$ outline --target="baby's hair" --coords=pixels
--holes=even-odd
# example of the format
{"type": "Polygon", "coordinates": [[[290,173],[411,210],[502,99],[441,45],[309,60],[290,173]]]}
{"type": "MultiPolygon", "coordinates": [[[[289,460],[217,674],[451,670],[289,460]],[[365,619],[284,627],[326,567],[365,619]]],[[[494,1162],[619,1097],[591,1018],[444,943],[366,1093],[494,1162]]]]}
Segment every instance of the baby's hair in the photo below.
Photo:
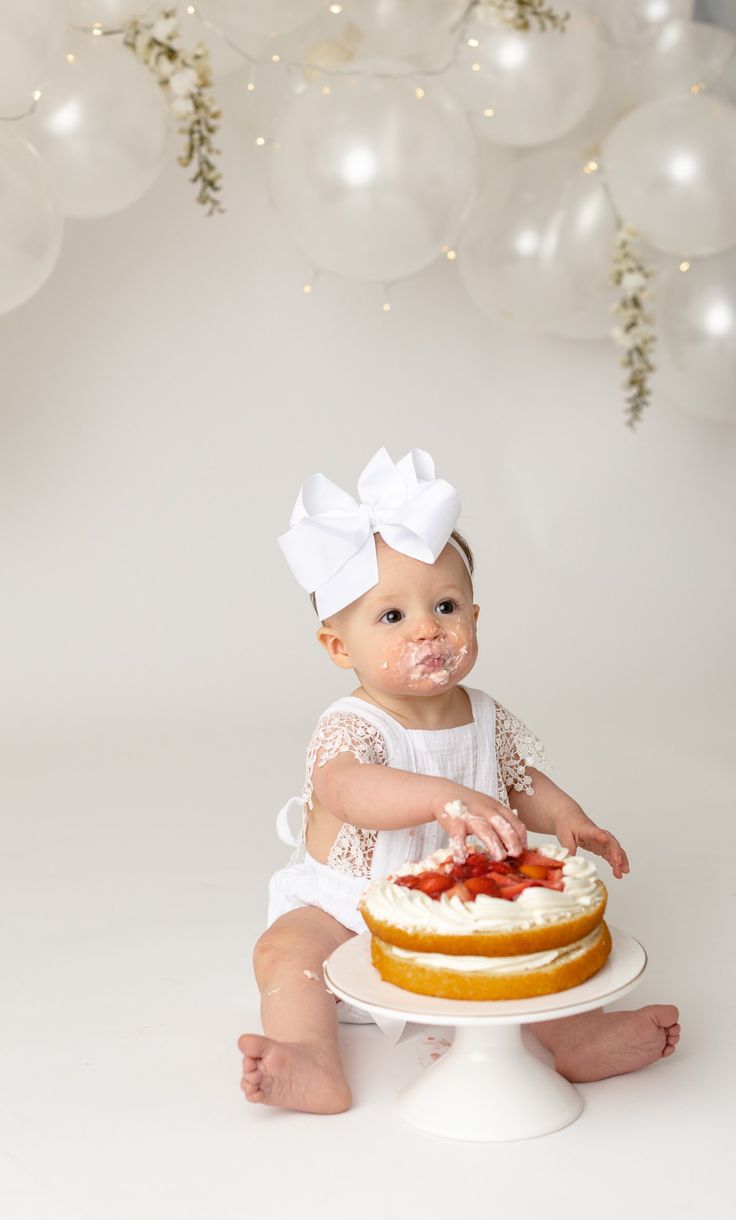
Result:
{"type": "MultiPolygon", "coordinates": [[[[466,555],[471,575],[474,570],[474,558],[469,543],[457,530],[453,530],[451,536],[458,544],[466,555]]],[[[310,597],[315,613],[318,613],[316,605],[316,601],[315,594],[311,592],[310,597]]],[[[325,625],[326,620],[320,620],[322,625],[325,625]]]]}

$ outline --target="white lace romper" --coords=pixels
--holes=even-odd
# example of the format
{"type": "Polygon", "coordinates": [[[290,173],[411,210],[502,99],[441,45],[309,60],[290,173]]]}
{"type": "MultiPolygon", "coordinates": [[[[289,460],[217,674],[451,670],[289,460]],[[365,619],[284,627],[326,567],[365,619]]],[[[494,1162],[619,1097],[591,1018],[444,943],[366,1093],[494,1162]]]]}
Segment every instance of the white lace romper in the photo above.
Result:
{"type": "MultiPolygon", "coordinates": [[[[291,797],[277,814],[276,827],[280,839],[296,847],[288,863],[270,878],[267,927],[281,915],[300,906],[311,905],[323,909],[356,934],[368,929],[356,906],[370,879],[380,878],[407,862],[416,861],[449,843],[448,837],[436,821],[396,830],[372,830],[343,823],[324,863],[316,860],[306,849],[307,808],[312,808],[312,770],[344,751],[351,751],[359,762],[443,777],[492,796],[508,807],[507,787],[533,794],[531,779],[526,773],[526,765],[548,770],[543,744],[525,724],[483,691],[463,686],[470,699],[474,721],[466,725],[436,730],[406,729],[385,711],[353,695],[335,700],[320,717],[308,748],[305,783],[300,797],[291,797]],[[290,819],[297,820],[298,830],[292,830],[290,819]]],[[[373,1018],[339,1001],[338,1019],[369,1023],[373,1018]]]]}

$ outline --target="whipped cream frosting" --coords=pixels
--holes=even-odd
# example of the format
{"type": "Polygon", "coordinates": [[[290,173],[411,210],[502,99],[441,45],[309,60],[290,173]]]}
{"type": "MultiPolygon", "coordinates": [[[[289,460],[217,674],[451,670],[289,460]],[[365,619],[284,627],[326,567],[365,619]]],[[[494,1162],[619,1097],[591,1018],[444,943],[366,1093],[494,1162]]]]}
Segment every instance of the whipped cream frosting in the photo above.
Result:
{"type": "Polygon", "coordinates": [[[599,925],[585,937],[567,946],[531,954],[497,957],[427,953],[404,950],[395,946],[388,946],[391,955],[418,966],[455,971],[466,974],[485,975],[514,975],[542,969],[569,957],[574,957],[590,948],[602,932],[599,925]]]}
{"type": "Polygon", "coordinates": [[[437,869],[452,856],[452,848],[442,848],[417,863],[407,865],[383,880],[370,883],[359,902],[376,920],[404,928],[444,934],[528,929],[549,925],[582,913],[600,900],[600,889],[595,864],[580,855],[570,856],[569,851],[556,842],[548,841],[532,848],[536,852],[562,862],[563,891],[537,886],[526,887],[513,901],[479,893],[473,901],[465,902],[457,895],[432,898],[420,891],[393,884],[393,878],[437,869]]]}

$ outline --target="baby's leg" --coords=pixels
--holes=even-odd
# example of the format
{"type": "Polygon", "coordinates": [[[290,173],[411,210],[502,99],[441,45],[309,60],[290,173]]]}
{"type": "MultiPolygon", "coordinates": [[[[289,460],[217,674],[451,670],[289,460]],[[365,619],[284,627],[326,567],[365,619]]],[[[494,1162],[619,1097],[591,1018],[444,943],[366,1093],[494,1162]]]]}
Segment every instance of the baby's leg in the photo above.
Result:
{"type": "Polygon", "coordinates": [[[306,906],[290,911],[278,918],[257,941],[252,960],[261,995],[261,1016],[264,1034],[242,1034],[237,1043],[243,1055],[242,1087],[247,1100],[315,1113],[339,1113],[349,1108],[352,1100],[339,1057],[336,997],[326,989],[321,963],[342,943],[355,934],[317,907],[306,906]]]}
{"type": "Polygon", "coordinates": [[[679,1013],[674,1005],[651,1004],[638,1009],[605,1013],[601,1008],[573,1016],[531,1024],[527,1028],[554,1054],[556,1070],[570,1081],[577,1082],[593,1081],[639,1069],[674,1053],[680,1036],[679,1013]]]}

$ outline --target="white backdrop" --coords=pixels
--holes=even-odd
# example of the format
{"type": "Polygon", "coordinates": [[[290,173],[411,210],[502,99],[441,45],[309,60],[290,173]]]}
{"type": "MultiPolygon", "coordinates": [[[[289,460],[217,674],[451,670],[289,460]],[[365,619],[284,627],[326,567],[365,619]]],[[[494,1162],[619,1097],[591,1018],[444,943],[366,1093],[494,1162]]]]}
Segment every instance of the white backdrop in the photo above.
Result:
{"type": "MultiPolygon", "coordinates": [[[[239,1098],[236,1036],[260,1026],[249,949],[264,925],[267,877],[288,855],[272,825],[279,806],[302,786],[305,747],[319,711],[354,682],[330,663],[314,638],[317,619],[276,546],[303,478],[319,469],[348,489],[380,444],[397,460],[412,446],[426,448],[462,495],[460,526],[476,553],[481,657],[468,682],[497,696],[543,737],[558,781],[625,843],[632,875],[610,885],[610,917],[646,944],[651,967],[633,1002],[676,1002],[682,1007],[683,1043],[673,1059],[630,1078],[586,1086],[586,1120],[534,1148],[541,1173],[556,1172],[562,1144],[595,1189],[610,1178],[611,1139],[632,1174],[644,1139],[669,1176],[639,1179],[640,1200],[690,1216],[690,1165],[706,1154],[712,1166],[698,1183],[698,1206],[717,1206],[727,1159],[717,1163],[719,1114],[725,1118],[730,1029],[717,1015],[722,967],[711,930],[727,913],[733,855],[734,489],[735,429],[691,417],[657,398],[634,435],[624,425],[617,348],[521,338],[490,328],[462,294],[455,267],[445,261],[394,292],[392,313],[382,312],[380,291],[324,278],[309,298],[301,290],[309,271],[268,209],[256,147],[242,144],[232,120],[223,131],[225,216],[205,219],[175,163],[139,205],[104,221],[70,222],[57,270],[36,298],[1,320],[2,406],[0,421],[0,645],[5,927],[12,927],[3,1076],[10,1120],[2,1134],[29,1217],[238,1216],[253,1197],[252,1155],[277,1163],[284,1136],[239,1098]],[[725,848],[709,865],[709,904],[692,906],[681,890],[704,843],[725,848]]],[[[359,1105],[338,1127],[347,1138],[377,1137],[390,1166],[411,1145],[419,1185],[436,1202],[435,1145],[395,1131],[390,1119],[398,1054],[410,1078],[414,1043],[391,1051],[360,1026],[341,1032],[359,1105]]],[[[291,1115],[292,1181],[313,1172],[338,1185],[329,1141],[305,1116],[291,1115]]],[[[257,1177],[257,1214],[283,1215],[280,1180],[257,1177]]],[[[527,1167],[527,1145],[484,1151],[498,1169],[527,1167]]],[[[453,1148],[442,1190],[473,1165],[474,1148],[453,1148]]],[[[389,1186],[379,1174],[353,1216],[372,1214],[389,1186]]],[[[615,1191],[595,1203],[604,1218],[621,1207],[615,1191]]]]}

